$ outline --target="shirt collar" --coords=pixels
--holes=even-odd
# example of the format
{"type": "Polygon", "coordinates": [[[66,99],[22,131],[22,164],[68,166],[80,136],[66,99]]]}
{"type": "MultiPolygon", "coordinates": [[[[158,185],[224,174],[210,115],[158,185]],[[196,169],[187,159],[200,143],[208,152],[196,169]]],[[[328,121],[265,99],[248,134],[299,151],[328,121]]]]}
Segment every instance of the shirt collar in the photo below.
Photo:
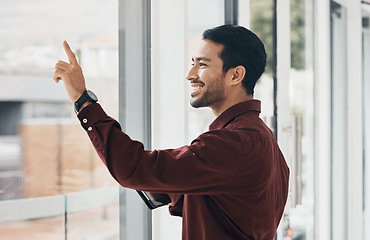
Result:
{"type": "Polygon", "coordinates": [[[234,119],[238,116],[249,111],[257,111],[259,114],[261,111],[261,102],[258,100],[251,100],[243,102],[234,105],[226,110],[220,115],[210,124],[209,129],[210,130],[214,130],[223,128],[227,125],[234,119]]]}

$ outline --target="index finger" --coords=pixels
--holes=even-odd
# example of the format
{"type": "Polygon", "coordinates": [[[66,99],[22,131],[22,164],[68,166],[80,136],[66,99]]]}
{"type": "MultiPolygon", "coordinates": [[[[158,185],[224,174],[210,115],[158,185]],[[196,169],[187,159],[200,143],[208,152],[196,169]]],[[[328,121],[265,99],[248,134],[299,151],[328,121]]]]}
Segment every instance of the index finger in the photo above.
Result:
{"type": "Polygon", "coordinates": [[[67,55],[69,62],[69,63],[73,65],[78,64],[77,60],[75,55],[70,48],[70,47],[67,42],[68,41],[64,41],[63,44],[64,49],[67,55]]]}

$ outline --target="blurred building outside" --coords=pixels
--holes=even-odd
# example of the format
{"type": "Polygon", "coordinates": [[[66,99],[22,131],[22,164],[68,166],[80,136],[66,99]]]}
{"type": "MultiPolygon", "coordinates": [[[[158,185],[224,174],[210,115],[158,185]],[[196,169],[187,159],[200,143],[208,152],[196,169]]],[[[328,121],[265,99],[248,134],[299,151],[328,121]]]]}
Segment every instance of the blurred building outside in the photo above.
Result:
{"type": "MultiPolygon", "coordinates": [[[[94,150],[87,135],[80,126],[63,86],[54,83],[51,76],[0,75],[0,109],[2,113],[0,117],[1,126],[0,131],[0,181],[2,188],[0,194],[0,200],[46,196],[71,192],[112,185],[113,181],[107,172],[94,150]]],[[[77,51],[89,86],[93,87],[107,110],[112,115],[118,116],[118,79],[118,57],[117,34],[109,34],[99,36],[81,43],[81,49],[77,51]]]]}

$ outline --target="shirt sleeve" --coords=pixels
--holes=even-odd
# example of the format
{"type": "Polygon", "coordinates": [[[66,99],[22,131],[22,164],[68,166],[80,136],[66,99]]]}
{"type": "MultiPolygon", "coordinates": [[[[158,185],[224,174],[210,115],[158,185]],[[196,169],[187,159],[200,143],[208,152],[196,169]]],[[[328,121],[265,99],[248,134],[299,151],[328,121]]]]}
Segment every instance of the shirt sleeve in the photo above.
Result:
{"type": "Polygon", "coordinates": [[[105,113],[99,104],[95,103],[88,106],[81,110],[78,116],[82,126],[87,132],[98,154],[117,182],[126,187],[138,190],[162,193],[203,194],[221,194],[227,192],[240,167],[242,158],[241,153],[242,146],[239,138],[237,134],[233,132],[220,129],[202,134],[189,145],[174,149],[158,150],[149,151],[145,150],[142,143],[131,139],[128,135],[121,131],[120,124],[105,113]]]}

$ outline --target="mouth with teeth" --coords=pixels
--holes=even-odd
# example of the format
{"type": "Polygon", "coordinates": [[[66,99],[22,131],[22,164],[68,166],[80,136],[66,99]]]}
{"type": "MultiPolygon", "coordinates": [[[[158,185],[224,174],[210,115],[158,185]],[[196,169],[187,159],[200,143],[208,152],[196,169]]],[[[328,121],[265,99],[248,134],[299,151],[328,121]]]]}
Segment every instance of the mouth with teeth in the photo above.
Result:
{"type": "Polygon", "coordinates": [[[193,97],[199,94],[202,89],[203,88],[205,84],[202,82],[199,81],[195,82],[191,82],[191,88],[192,86],[191,95],[193,97]]]}

